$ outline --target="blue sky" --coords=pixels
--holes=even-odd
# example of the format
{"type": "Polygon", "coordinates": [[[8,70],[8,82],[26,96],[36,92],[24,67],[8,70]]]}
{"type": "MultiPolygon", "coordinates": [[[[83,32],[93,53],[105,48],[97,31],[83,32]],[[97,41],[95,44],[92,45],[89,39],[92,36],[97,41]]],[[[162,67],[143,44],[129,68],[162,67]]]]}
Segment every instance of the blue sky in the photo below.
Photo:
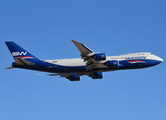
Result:
{"type": "Polygon", "coordinates": [[[111,72],[104,73],[104,78],[101,80],[94,80],[86,76],[82,77],[80,82],[71,82],[64,78],[44,76],[36,76],[42,72],[17,69],[7,70],[3,68],[10,67],[14,60],[11,55],[4,42],[7,41],[14,41],[21,46],[36,56],[41,59],[49,59],[76,58],[80,57],[80,53],[71,41],[73,39],[83,43],[95,52],[103,52],[110,56],[138,52],[150,52],[166,60],[165,50],[166,38],[166,1],[162,0],[141,0],[137,1],[129,0],[104,0],[100,1],[96,0],[50,0],[46,1],[42,0],[31,0],[25,1],[19,0],[15,1],[11,0],[0,1],[0,41],[1,39],[0,50],[2,55],[0,71],[1,71],[0,88],[0,119],[5,120],[34,120],[38,119],[43,120],[86,120],[102,120],[148,120],[166,120],[166,73],[165,62],[156,66],[150,68],[135,70],[131,70],[111,72]]]}

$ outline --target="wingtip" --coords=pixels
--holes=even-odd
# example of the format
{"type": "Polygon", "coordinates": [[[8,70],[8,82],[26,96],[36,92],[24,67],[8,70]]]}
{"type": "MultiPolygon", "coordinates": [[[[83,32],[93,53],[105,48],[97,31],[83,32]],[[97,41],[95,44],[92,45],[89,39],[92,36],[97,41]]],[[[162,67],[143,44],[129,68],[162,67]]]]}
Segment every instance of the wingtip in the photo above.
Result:
{"type": "Polygon", "coordinates": [[[73,42],[78,42],[72,39],[70,40],[73,42]]]}
{"type": "Polygon", "coordinates": [[[74,43],[78,43],[83,44],[77,41],[72,39],[71,41],[74,43]]]}

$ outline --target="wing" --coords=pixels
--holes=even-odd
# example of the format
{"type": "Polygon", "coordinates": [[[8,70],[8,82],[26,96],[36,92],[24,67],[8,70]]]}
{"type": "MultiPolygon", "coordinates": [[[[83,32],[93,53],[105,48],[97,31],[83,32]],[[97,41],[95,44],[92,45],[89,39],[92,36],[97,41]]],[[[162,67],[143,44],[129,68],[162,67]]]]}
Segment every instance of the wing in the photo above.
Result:
{"type": "Polygon", "coordinates": [[[83,44],[74,40],[72,40],[72,41],[81,53],[81,56],[87,55],[91,53],[95,53],[83,44]]]}
{"type": "Polygon", "coordinates": [[[80,56],[81,54],[82,60],[83,58],[85,63],[86,61],[86,67],[88,71],[92,70],[96,68],[107,68],[107,66],[103,64],[103,63],[107,62],[105,61],[106,59],[106,55],[103,53],[94,53],[93,51],[83,44],[74,40],[72,40],[72,41],[81,53],[80,56]],[[103,55],[103,59],[102,57],[103,55]]]}
{"type": "Polygon", "coordinates": [[[36,74],[39,75],[43,75],[56,76],[64,77],[70,80],[71,81],[80,81],[80,76],[87,75],[89,74],[83,73],[57,73],[55,74],[36,74]]]}

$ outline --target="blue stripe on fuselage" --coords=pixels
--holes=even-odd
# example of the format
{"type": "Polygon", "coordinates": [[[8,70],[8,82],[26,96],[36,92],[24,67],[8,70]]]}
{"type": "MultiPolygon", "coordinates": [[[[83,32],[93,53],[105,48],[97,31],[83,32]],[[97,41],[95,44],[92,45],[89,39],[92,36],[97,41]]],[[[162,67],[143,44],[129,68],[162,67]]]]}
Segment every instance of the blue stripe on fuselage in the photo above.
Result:
{"type": "MultiPolygon", "coordinates": [[[[86,72],[87,70],[86,71],[86,66],[64,66],[50,63],[45,61],[39,60],[34,60],[33,63],[35,63],[35,65],[29,66],[17,66],[13,64],[15,68],[16,67],[28,69],[42,71],[46,72],[59,73],[66,73],[75,72],[77,73],[82,72],[86,72]]],[[[162,62],[161,61],[153,60],[148,60],[144,59],[142,60],[146,62],[144,63],[130,63],[126,60],[119,61],[119,64],[122,66],[111,68],[100,68],[97,70],[102,71],[110,71],[115,70],[132,69],[141,68],[150,67],[158,64],[162,62]]],[[[32,62],[32,60],[30,61],[32,62]]]]}
{"type": "Polygon", "coordinates": [[[39,60],[38,61],[34,61],[35,65],[29,66],[18,66],[14,65],[13,67],[16,67],[28,69],[41,71],[48,72],[57,73],[61,73],[76,72],[85,72],[86,70],[86,66],[64,66],[50,63],[45,61],[39,60]]]}

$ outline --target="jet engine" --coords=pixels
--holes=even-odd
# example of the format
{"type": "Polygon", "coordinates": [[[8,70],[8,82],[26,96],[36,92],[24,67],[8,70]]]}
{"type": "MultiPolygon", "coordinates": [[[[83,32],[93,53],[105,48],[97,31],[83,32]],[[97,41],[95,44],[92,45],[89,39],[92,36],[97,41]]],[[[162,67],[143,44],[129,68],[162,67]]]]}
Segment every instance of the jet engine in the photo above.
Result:
{"type": "Polygon", "coordinates": [[[118,67],[119,65],[119,61],[115,60],[110,60],[112,61],[106,61],[108,62],[104,63],[107,67],[118,67]]]}
{"type": "Polygon", "coordinates": [[[68,77],[65,77],[71,81],[80,81],[80,76],[77,76],[77,74],[74,74],[68,77]]]}
{"type": "Polygon", "coordinates": [[[102,79],[103,77],[103,73],[101,72],[95,72],[91,74],[88,76],[94,79],[102,79]]]}
{"type": "Polygon", "coordinates": [[[106,60],[106,54],[104,53],[95,53],[92,57],[96,60],[106,60]]]}

